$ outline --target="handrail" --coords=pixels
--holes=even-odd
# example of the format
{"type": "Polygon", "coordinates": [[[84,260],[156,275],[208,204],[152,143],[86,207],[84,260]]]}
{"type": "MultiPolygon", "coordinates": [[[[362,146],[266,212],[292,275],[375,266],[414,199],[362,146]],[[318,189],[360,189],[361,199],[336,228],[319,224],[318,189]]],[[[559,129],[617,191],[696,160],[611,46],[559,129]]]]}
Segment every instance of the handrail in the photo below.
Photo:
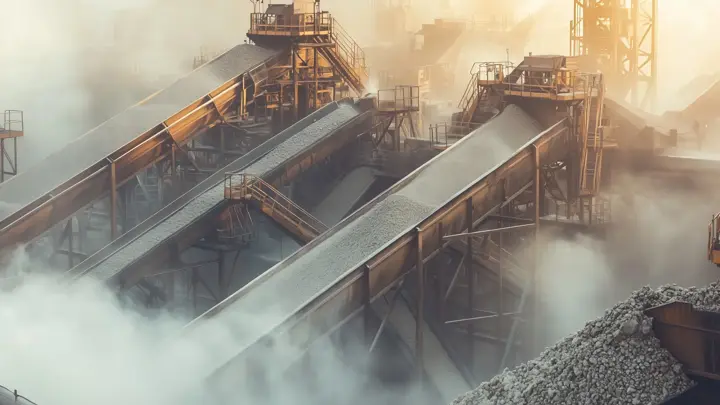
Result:
{"type": "Polygon", "coordinates": [[[0,129],[0,133],[9,134],[10,137],[15,137],[11,134],[18,134],[14,136],[22,136],[24,131],[24,114],[22,110],[4,110],[4,116],[3,125],[0,129]]]}
{"type": "Polygon", "coordinates": [[[269,207],[269,216],[277,210],[287,217],[294,225],[298,227],[302,226],[311,230],[315,235],[319,235],[329,228],[323,223],[272,186],[257,176],[244,173],[227,173],[225,179],[225,199],[250,199],[255,201],[264,206],[269,207]]]}
{"type": "Polygon", "coordinates": [[[258,13],[251,13],[250,18],[250,28],[249,33],[259,35],[275,33],[284,33],[288,35],[326,35],[332,31],[333,20],[329,12],[321,12],[319,13],[307,13],[287,15],[280,14],[258,13]],[[289,15],[289,21],[286,20],[289,15]]]}
{"type": "Polygon", "coordinates": [[[339,49],[338,53],[353,69],[358,70],[365,76],[368,77],[365,52],[362,49],[339,23],[336,19],[332,18],[332,29],[331,34],[333,41],[337,44],[339,49]]]}
{"type": "Polygon", "coordinates": [[[478,89],[482,82],[491,83],[496,83],[501,84],[512,72],[515,68],[514,63],[505,61],[507,62],[477,62],[473,64],[470,70],[470,79],[458,106],[462,111],[466,111],[474,101],[478,93],[478,89]]]}
{"type": "MultiPolygon", "coordinates": [[[[564,94],[572,94],[581,93],[581,97],[584,97],[584,93],[588,88],[588,82],[592,82],[596,81],[599,74],[595,73],[580,73],[570,70],[563,69],[550,72],[544,72],[546,75],[542,77],[534,76],[532,71],[525,71],[530,75],[510,76],[506,77],[503,83],[507,86],[506,89],[513,92],[528,93],[544,93],[550,95],[560,96],[564,94]],[[508,80],[515,80],[520,81],[514,83],[508,80]]],[[[596,91],[595,86],[590,86],[590,91],[596,91]]]]}

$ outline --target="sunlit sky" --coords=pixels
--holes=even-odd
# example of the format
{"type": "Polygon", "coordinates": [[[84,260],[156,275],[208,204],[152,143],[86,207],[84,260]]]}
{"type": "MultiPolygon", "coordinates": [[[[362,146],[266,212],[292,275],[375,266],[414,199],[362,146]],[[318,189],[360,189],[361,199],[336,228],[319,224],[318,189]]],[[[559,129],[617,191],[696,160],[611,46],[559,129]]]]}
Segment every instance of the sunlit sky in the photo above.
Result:
{"type": "MultiPolygon", "coordinates": [[[[44,64],[49,58],[58,58],[84,46],[95,46],[111,37],[113,17],[116,11],[125,8],[152,7],[163,12],[151,11],[147,12],[163,15],[159,19],[151,18],[155,30],[147,30],[147,42],[155,46],[165,46],[174,41],[204,40],[214,47],[225,48],[242,41],[252,7],[250,0],[148,0],[114,1],[67,0],[63,2],[52,0],[1,0],[4,18],[3,33],[0,37],[0,54],[3,58],[3,72],[0,76],[0,108],[11,104],[16,92],[21,95],[28,88],[17,88],[21,83],[32,87],[33,81],[12,77],[18,69],[26,77],[30,68],[19,64],[44,64]],[[192,25],[192,38],[175,31],[187,23],[192,25]],[[171,31],[166,38],[158,39],[162,31],[171,31]]],[[[672,93],[699,74],[717,73],[720,60],[720,42],[715,40],[717,30],[714,26],[720,19],[719,0],[659,0],[659,58],[660,98],[664,100],[672,99],[672,93]]],[[[488,6],[514,3],[517,20],[542,10],[544,16],[536,29],[526,50],[536,53],[569,53],[568,24],[572,17],[572,0],[504,0],[500,2],[489,0],[410,0],[414,10],[408,29],[417,29],[421,23],[442,17],[469,18],[471,8],[485,10],[488,6]]],[[[371,45],[373,41],[370,0],[322,0],[322,8],[333,13],[361,45],[371,45]]]]}

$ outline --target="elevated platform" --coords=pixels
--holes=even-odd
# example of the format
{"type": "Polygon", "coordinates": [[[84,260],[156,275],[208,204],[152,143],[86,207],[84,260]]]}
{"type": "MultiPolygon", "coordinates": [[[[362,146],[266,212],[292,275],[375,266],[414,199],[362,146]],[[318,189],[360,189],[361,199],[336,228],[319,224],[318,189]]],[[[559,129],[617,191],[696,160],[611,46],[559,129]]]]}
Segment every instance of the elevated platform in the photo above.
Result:
{"type": "Polygon", "coordinates": [[[265,47],[277,49],[292,49],[292,53],[299,53],[304,50],[308,51],[306,55],[291,63],[294,71],[298,62],[310,68],[308,57],[312,62],[312,68],[300,73],[295,73],[294,77],[303,77],[302,81],[309,83],[317,82],[319,70],[323,70],[322,61],[318,64],[318,53],[328,62],[330,68],[334,70],[336,75],[332,80],[341,79],[360,96],[364,96],[368,85],[369,78],[364,51],[328,12],[297,13],[292,4],[269,4],[265,13],[251,13],[251,23],[247,36],[255,43],[265,47]]]}
{"type": "Polygon", "coordinates": [[[110,284],[128,287],[135,284],[154,268],[170,262],[173,257],[193,244],[214,229],[214,219],[227,205],[225,198],[225,173],[243,173],[257,176],[271,184],[290,181],[302,171],[329,156],[368,129],[371,112],[358,110],[350,100],[329,104],[308,116],[254,150],[227,166],[222,173],[215,174],[151,217],[142,224],[92,256],[69,272],[70,277],[92,276],[110,284]]]}
{"type": "Polygon", "coordinates": [[[3,122],[0,126],[0,139],[8,139],[22,137],[24,136],[24,116],[23,111],[17,110],[5,110],[3,115],[4,117],[3,122]]]}
{"type": "Polygon", "coordinates": [[[237,345],[218,359],[216,376],[241,379],[254,373],[252,364],[266,364],[279,367],[285,361],[266,344],[271,340],[291,341],[298,348],[305,348],[317,338],[345,322],[387,291],[416,264],[430,260],[449,242],[444,242],[445,230],[462,229],[467,204],[472,205],[474,223],[481,223],[502,206],[504,199],[500,194],[499,182],[507,181],[507,195],[513,195],[527,189],[539,171],[540,164],[560,160],[570,149],[569,131],[564,120],[543,133],[541,126],[515,106],[509,106],[500,116],[463,139],[291,256],[197,319],[188,328],[188,333],[202,335],[216,324],[237,336],[237,345]],[[266,313],[271,307],[273,316],[268,321],[250,328],[246,327],[247,313],[266,313]]]}
{"type": "Polygon", "coordinates": [[[273,64],[280,51],[266,49],[250,45],[239,45],[158,93],[117,115],[46,158],[35,166],[21,173],[0,186],[0,200],[6,208],[0,212],[0,246],[5,249],[31,241],[56,224],[93,201],[105,195],[148,166],[170,155],[173,149],[185,143],[200,130],[216,122],[235,108],[236,101],[245,94],[242,77],[252,70],[266,64],[273,64]]]}

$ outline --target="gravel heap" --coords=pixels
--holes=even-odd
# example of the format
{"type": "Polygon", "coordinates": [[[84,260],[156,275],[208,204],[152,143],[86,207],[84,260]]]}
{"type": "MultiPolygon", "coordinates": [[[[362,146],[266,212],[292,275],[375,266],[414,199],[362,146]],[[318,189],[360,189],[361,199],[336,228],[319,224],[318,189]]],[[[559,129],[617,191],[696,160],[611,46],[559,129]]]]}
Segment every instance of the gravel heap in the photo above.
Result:
{"type": "Polygon", "coordinates": [[[653,289],[646,287],[637,291],[627,300],[606,311],[603,316],[586,324],[583,329],[547,349],[537,358],[510,371],[504,372],[455,400],[452,405],[489,404],[548,404],[597,405],[623,404],[644,405],[661,403],[670,396],[683,392],[694,384],[683,372],[682,367],[659,343],[652,333],[652,320],[641,313],[644,309],[674,301],[684,301],[703,309],[716,310],[720,307],[720,284],[714,283],[706,287],[698,288],[684,288],[673,285],[653,289]]]}

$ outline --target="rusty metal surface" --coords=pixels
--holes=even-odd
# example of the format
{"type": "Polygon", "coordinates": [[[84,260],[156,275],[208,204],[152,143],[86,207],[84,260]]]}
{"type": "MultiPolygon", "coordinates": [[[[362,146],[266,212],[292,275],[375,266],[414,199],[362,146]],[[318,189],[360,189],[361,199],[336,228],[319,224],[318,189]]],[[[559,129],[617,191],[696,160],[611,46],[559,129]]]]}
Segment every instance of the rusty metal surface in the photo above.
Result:
{"type": "Polygon", "coordinates": [[[653,327],[655,335],[660,341],[661,346],[667,350],[684,366],[686,374],[690,376],[720,381],[720,313],[715,312],[698,310],[688,303],[682,302],[672,302],[645,311],[646,315],[653,317],[653,327]]]}
{"type": "Polygon", "coordinates": [[[80,137],[34,166],[0,186],[0,202],[4,203],[0,210],[0,224],[5,225],[5,221],[12,215],[53,190],[62,190],[64,184],[71,183],[74,178],[117,150],[139,141],[138,137],[221,85],[275,55],[279,52],[244,44],[237,46],[153,96],[126,110],[80,137]]]}
{"type": "Polygon", "coordinates": [[[226,375],[241,375],[249,370],[245,366],[256,360],[273,363],[273,352],[264,345],[275,338],[289,339],[299,347],[303,347],[348,318],[362,307],[362,289],[363,269],[369,269],[371,298],[379,296],[413,265],[415,226],[423,227],[423,243],[430,252],[439,248],[439,228],[449,229],[464,217],[464,203],[458,205],[457,200],[471,198],[477,213],[490,212],[501,198],[498,187],[492,186],[503,177],[509,180],[510,192],[525,186],[533,177],[533,158],[529,148],[537,143],[538,153],[549,159],[558,159],[568,151],[567,130],[563,123],[548,133],[538,135],[539,129],[527,124],[528,116],[511,115],[496,118],[502,124],[483,127],[473,135],[468,136],[361,209],[195,321],[189,327],[189,333],[203,333],[203,322],[216,323],[238,334],[238,343],[226,364],[219,366],[219,379],[226,375]],[[245,313],[266,313],[274,320],[250,330],[244,327],[245,313]],[[420,212],[408,202],[408,194],[419,194],[420,212]],[[453,179],[447,175],[453,167],[457,178],[453,179]]]}
{"type": "Polygon", "coordinates": [[[323,158],[323,153],[331,153],[337,145],[331,142],[335,138],[343,144],[350,141],[357,133],[350,134],[346,131],[362,125],[368,114],[352,113],[350,118],[341,118],[337,125],[318,135],[322,141],[306,145],[292,138],[335,113],[340,118],[348,106],[342,107],[340,103],[331,103],[276,136],[247,155],[238,159],[223,170],[207,179],[164,209],[160,211],[131,232],[100,251],[70,271],[72,277],[91,275],[105,281],[118,283],[122,285],[130,285],[140,277],[145,266],[157,266],[173,252],[173,243],[180,248],[197,240],[206,231],[207,225],[213,222],[205,220],[227,203],[224,199],[224,187],[225,173],[245,170],[259,176],[272,175],[273,180],[289,180],[290,175],[296,175],[300,167],[304,168],[323,158]],[[291,154],[267,158],[271,153],[283,152],[284,143],[296,149],[291,154]],[[264,161],[271,161],[269,167],[264,161]]]}

